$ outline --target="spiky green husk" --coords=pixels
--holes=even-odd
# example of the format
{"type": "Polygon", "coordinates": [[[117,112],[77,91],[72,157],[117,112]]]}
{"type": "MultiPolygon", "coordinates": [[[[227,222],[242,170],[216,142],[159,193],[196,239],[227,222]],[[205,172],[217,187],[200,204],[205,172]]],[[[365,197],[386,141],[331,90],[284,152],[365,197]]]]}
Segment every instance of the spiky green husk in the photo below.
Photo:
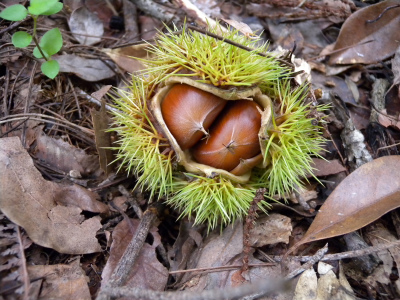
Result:
{"type": "Polygon", "coordinates": [[[252,51],[247,51],[222,41],[195,31],[184,31],[180,34],[174,34],[174,30],[169,29],[169,35],[161,34],[156,45],[150,46],[150,50],[154,55],[154,59],[145,61],[149,67],[147,72],[152,74],[157,73],[158,83],[166,79],[170,76],[187,76],[192,77],[200,82],[211,84],[218,87],[231,86],[250,86],[265,82],[269,82],[288,73],[288,69],[280,65],[277,59],[271,53],[266,57],[261,56],[257,53],[267,53],[268,47],[267,42],[260,45],[260,39],[250,39],[237,33],[239,31],[221,31],[219,25],[210,31],[218,32],[222,37],[243,45],[255,49],[252,51]]]}
{"type": "Polygon", "coordinates": [[[116,131],[120,136],[117,147],[113,148],[118,151],[117,158],[129,173],[135,174],[137,178],[137,186],[150,192],[150,199],[155,195],[161,197],[170,194],[173,181],[172,174],[172,165],[171,161],[172,151],[168,151],[168,141],[164,138],[160,136],[149,117],[150,113],[147,107],[148,86],[141,78],[136,77],[132,85],[129,92],[123,91],[119,91],[119,97],[115,99],[115,107],[117,110],[113,112],[114,116],[114,127],[111,131],[116,131]],[[159,153],[162,148],[167,149],[167,153],[159,153]]]}
{"type": "Polygon", "coordinates": [[[254,51],[247,51],[197,32],[185,32],[178,34],[161,35],[157,45],[150,47],[155,57],[145,61],[148,67],[144,77],[133,77],[133,84],[129,93],[121,93],[120,98],[116,100],[116,106],[120,112],[113,113],[116,126],[112,129],[120,134],[118,158],[128,171],[134,173],[138,179],[138,186],[149,191],[151,196],[166,196],[166,202],[180,211],[182,217],[194,218],[196,224],[207,223],[209,229],[215,228],[218,224],[225,225],[245,216],[255,195],[257,187],[269,187],[268,195],[270,199],[275,194],[282,196],[303,184],[299,178],[311,172],[311,155],[318,155],[324,142],[319,133],[319,127],[312,125],[312,119],[309,114],[310,107],[304,103],[307,94],[305,86],[293,87],[290,83],[290,71],[281,65],[273,56],[263,57],[256,53],[267,51],[267,44],[258,45],[259,40],[251,40],[233,31],[223,33],[217,28],[209,30],[216,31],[224,37],[255,49],[254,51]],[[263,93],[270,96],[275,104],[272,125],[265,134],[270,137],[265,142],[266,149],[264,159],[270,163],[267,169],[255,169],[249,183],[240,185],[220,175],[210,178],[192,174],[186,174],[173,163],[173,158],[166,141],[158,132],[152,121],[151,114],[147,107],[150,96],[150,88],[162,83],[172,75],[191,77],[195,80],[219,87],[237,88],[257,85],[263,93]]]}
{"type": "MultiPolygon", "coordinates": [[[[268,189],[271,196],[276,194],[283,197],[292,190],[303,186],[302,178],[306,178],[307,174],[312,174],[312,156],[318,156],[323,150],[323,146],[326,140],[320,135],[321,128],[317,125],[313,125],[314,118],[310,117],[311,104],[306,104],[305,99],[308,93],[308,89],[307,85],[292,88],[289,80],[283,80],[277,82],[270,94],[274,101],[275,111],[274,117],[272,120],[272,127],[266,130],[269,138],[266,142],[266,148],[264,160],[271,162],[268,168],[263,174],[258,174],[259,178],[258,183],[267,183],[268,189]]],[[[325,109],[321,105],[314,108],[317,112],[325,109]]]]}
{"type": "MultiPolygon", "coordinates": [[[[209,229],[214,228],[221,222],[223,224],[233,223],[236,219],[240,218],[247,214],[250,204],[255,197],[256,189],[250,186],[241,186],[232,182],[228,179],[218,176],[211,178],[189,174],[185,174],[193,180],[189,182],[181,179],[176,180],[174,186],[175,194],[165,202],[181,212],[181,217],[185,216],[190,218],[195,216],[195,224],[207,223],[209,229]]],[[[269,207],[265,201],[259,208],[269,207]]]]}

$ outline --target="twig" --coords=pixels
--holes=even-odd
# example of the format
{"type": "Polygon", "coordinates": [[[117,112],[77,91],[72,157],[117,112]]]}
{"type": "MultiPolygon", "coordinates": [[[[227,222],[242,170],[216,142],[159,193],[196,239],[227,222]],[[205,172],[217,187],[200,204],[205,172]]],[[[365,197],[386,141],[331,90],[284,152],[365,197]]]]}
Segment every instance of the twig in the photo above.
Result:
{"type": "Polygon", "coordinates": [[[309,261],[295,270],[289,273],[285,278],[287,279],[291,279],[295,277],[300,274],[306,270],[310,268],[316,263],[322,260],[322,259],[327,252],[328,250],[328,244],[325,245],[325,246],[316,252],[316,254],[310,257],[309,261]]]}
{"type": "MultiPolygon", "coordinates": [[[[215,27],[217,23],[214,19],[209,18],[205,13],[200,10],[189,0],[177,0],[177,3],[181,5],[181,8],[185,11],[187,15],[202,25],[205,26],[215,27]]],[[[222,31],[226,31],[226,29],[222,27],[221,28],[222,31]]]]}
{"type": "Polygon", "coordinates": [[[68,78],[68,83],[69,87],[70,87],[75,99],[76,104],[78,109],[78,113],[79,119],[82,119],[82,114],[78,98],[75,90],[71,80],[70,81],[70,77],[66,77],[68,78]]]}
{"type": "Polygon", "coordinates": [[[64,119],[57,118],[50,116],[42,114],[34,113],[26,113],[24,114],[16,114],[1,118],[0,119],[0,124],[1,124],[17,120],[20,120],[24,118],[29,118],[33,120],[37,120],[52,123],[57,124],[56,122],[64,123],[66,127],[70,126],[71,127],[76,128],[85,133],[89,135],[94,136],[94,134],[93,130],[88,129],[84,127],[77,125],[64,119]],[[50,119],[51,120],[46,120],[46,119],[50,119]]]}
{"type": "Polygon", "coordinates": [[[139,219],[142,219],[143,215],[143,212],[135,198],[132,195],[123,185],[119,185],[118,188],[121,194],[125,196],[128,200],[132,207],[139,219]]]}
{"type": "Polygon", "coordinates": [[[153,222],[156,218],[158,213],[155,206],[150,206],[144,213],[136,232],[126,249],[118,264],[114,270],[108,283],[103,286],[96,300],[101,300],[108,299],[110,294],[106,292],[107,290],[124,285],[127,280],[134,265],[144,244],[146,238],[148,234],[153,222]]]}
{"type": "Polygon", "coordinates": [[[15,78],[10,91],[10,95],[9,97],[7,111],[10,111],[11,107],[12,100],[14,96],[14,90],[17,83],[19,79],[19,78],[23,72],[26,68],[30,60],[28,59],[27,59],[24,65],[20,70],[15,78]]]}
{"type": "MultiPolygon", "coordinates": [[[[400,247],[400,240],[392,242],[387,244],[383,244],[369,247],[357,250],[342,252],[343,253],[328,254],[323,257],[320,261],[329,261],[347,259],[352,258],[369,255],[378,252],[394,247],[400,247]]],[[[314,256],[291,256],[290,259],[296,261],[304,262],[308,262],[314,256]]],[[[274,261],[279,262],[282,260],[283,256],[274,256],[273,259],[274,261]]]]}
{"type": "Polygon", "coordinates": [[[249,265],[249,254],[251,250],[250,239],[250,232],[254,227],[254,223],[257,217],[258,217],[257,213],[258,205],[260,202],[264,200],[264,195],[266,192],[266,188],[261,188],[256,191],[256,194],[250,206],[245,222],[243,236],[243,265],[240,271],[241,274],[248,271],[249,265]]]}
{"type": "Polygon", "coordinates": [[[30,17],[27,18],[21,21],[16,22],[7,27],[0,31],[0,36],[1,36],[5,33],[14,29],[18,27],[23,23],[28,21],[29,19],[30,21],[30,17]]]}
{"type": "MultiPolygon", "coordinates": [[[[229,265],[225,266],[213,267],[199,268],[182,270],[170,271],[169,274],[177,274],[194,272],[199,273],[204,273],[221,272],[235,269],[242,268],[243,265],[229,265]]],[[[276,263],[263,263],[259,264],[248,264],[248,267],[256,268],[259,267],[267,267],[276,265],[276,263]]]]}
{"type": "Polygon", "coordinates": [[[396,4],[398,5],[393,5],[385,8],[382,12],[376,19],[370,20],[366,20],[366,23],[373,23],[377,21],[382,18],[385,13],[391,9],[395,8],[400,7],[400,4],[396,4]]]}
{"type": "Polygon", "coordinates": [[[17,124],[13,127],[8,130],[2,134],[0,135],[0,139],[1,138],[7,135],[11,132],[18,129],[18,127],[19,127],[23,124],[27,122],[30,119],[28,118],[25,119],[21,121],[21,122],[17,124]]]}
{"type": "Polygon", "coordinates": [[[396,143],[394,144],[390,144],[392,145],[385,146],[378,148],[376,154],[378,155],[381,150],[384,150],[390,148],[395,147],[400,145],[400,143],[396,143]]]}
{"type": "Polygon", "coordinates": [[[156,18],[165,22],[170,22],[168,21],[177,22],[175,23],[182,21],[176,15],[170,12],[163,6],[152,0],[129,0],[132,2],[142,11],[146,14],[150,15],[156,18]]]}
{"type": "Polygon", "coordinates": [[[286,281],[269,279],[255,282],[254,284],[240,286],[236,288],[219,289],[205,290],[201,292],[184,291],[182,292],[163,292],[148,290],[144,290],[140,288],[124,287],[115,288],[109,287],[104,288],[104,292],[113,298],[122,297],[131,297],[135,299],[148,300],[215,300],[236,299],[255,293],[259,293],[264,295],[271,292],[275,292],[282,289],[286,281]]]}
{"type": "MultiPolygon", "coordinates": [[[[98,100],[85,92],[81,90],[79,91],[79,95],[84,96],[90,102],[95,104],[101,107],[101,101],[98,100]]],[[[119,110],[115,108],[111,107],[111,106],[106,104],[105,107],[106,109],[110,111],[119,112],[119,110]]]]}
{"type": "Polygon", "coordinates": [[[30,281],[27,269],[23,243],[20,228],[17,224],[16,227],[18,241],[20,253],[20,264],[22,271],[22,275],[24,287],[24,300],[28,300],[29,299],[30,281]]]}
{"type": "MultiPolygon", "coordinates": [[[[37,66],[37,62],[35,60],[34,63],[28,86],[28,93],[26,99],[24,110],[24,112],[25,114],[29,112],[30,107],[32,90],[33,80],[34,79],[37,66]]],[[[26,124],[25,122],[22,129],[21,142],[25,149],[27,147],[26,142],[26,124]]]]}
{"type": "Polygon", "coordinates": [[[7,105],[7,99],[9,86],[10,78],[10,73],[9,68],[6,68],[6,81],[3,87],[4,87],[3,102],[3,115],[6,116],[9,114],[8,108],[7,105]]]}
{"type": "MultiPolygon", "coordinates": [[[[232,45],[244,50],[248,51],[250,52],[255,50],[251,48],[235,42],[231,40],[205,30],[189,24],[186,24],[186,27],[192,30],[197,31],[206,35],[225,42],[232,45]]],[[[276,58],[280,63],[284,64],[292,69],[293,65],[291,63],[286,61],[282,59],[276,58]]],[[[254,52],[258,55],[264,57],[271,57],[271,54],[261,53],[263,52],[254,52]]]]}

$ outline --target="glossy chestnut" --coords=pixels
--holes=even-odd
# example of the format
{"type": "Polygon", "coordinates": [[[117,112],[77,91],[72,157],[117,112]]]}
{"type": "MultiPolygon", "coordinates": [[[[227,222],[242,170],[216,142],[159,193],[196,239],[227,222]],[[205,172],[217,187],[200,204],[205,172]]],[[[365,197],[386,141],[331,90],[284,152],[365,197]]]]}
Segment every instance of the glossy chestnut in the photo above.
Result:
{"type": "Polygon", "coordinates": [[[221,169],[231,171],[239,165],[241,159],[249,159],[254,157],[261,153],[258,135],[261,125],[261,115],[258,109],[260,106],[253,101],[243,100],[230,101],[210,128],[209,137],[200,141],[196,145],[192,150],[192,155],[197,162],[221,169]]]}
{"type": "Polygon", "coordinates": [[[175,84],[169,91],[161,103],[161,112],[167,126],[171,133],[175,138],[182,150],[188,149],[194,146],[199,140],[208,135],[207,131],[218,115],[223,109],[227,103],[227,101],[210,93],[185,84],[175,84]]]}

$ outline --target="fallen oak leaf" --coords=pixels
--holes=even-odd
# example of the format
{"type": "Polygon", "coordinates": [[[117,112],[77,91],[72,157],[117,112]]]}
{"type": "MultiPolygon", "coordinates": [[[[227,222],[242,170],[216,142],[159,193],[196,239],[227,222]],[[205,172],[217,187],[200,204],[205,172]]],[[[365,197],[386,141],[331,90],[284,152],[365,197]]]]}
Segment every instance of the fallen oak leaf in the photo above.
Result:
{"type": "Polygon", "coordinates": [[[361,166],[343,180],[326,200],[320,209],[312,224],[301,240],[291,247],[285,255],[286,256],[294,251],[300,246],[309,242],[330,238],[352,232],[359,229],[376,220],[386,213],[400,206],[400,202],[398,200],[400,196],[400,174],[398,171],[400,167],[400,156],[386,156],[374,160],[361,166]]]}
{"type": "Polygon", "coordinates": [[[24,228],[28,235],[36,244],[53,249],[61,253],[74,254],[82,254],[102,251],[95,234],[101,227],[100,218],[96,216],[85,220],[81,213],[83,209],[103,214],[109,210],[106,205],[96,200],[96,194],[76,185],[68,186],[44,180],[38,170],[34,167],[32,159],[22,146],[19,137],[1,138],[0,147],[0,209],[11,221],[24,228]]]}
{"type": "Polygon", "coordinates": [[[398,29],[398,24],[400,20],[399,8],[387,9],[399,5],[399,0],[387,0],[361,9],[354,13],[344,22],[337,41],[334,47],[334,51],[344,49],[333,54],[329,60],[329,64],[354,64],[359,63],[368,64],[375,63],[388,58],[393,55],[398,47],[398,41],[400,38],[400,32],[398,29]],[[366,43],[368,41],[372,42],[366,43]]]}

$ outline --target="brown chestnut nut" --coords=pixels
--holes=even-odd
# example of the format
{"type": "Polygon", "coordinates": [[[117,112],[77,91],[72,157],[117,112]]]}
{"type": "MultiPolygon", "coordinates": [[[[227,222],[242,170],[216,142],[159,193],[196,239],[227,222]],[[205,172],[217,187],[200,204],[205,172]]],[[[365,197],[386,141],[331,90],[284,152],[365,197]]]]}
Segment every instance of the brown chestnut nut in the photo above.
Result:
{"type": "Polygon", "coordinates": [[[185,84],[177,84],[171,88],[161,104],[161,113],[166,124],[171,133],[175,138],[182,150],[190,148],[196,144],[201,138],[208,135],[207,131],[224,107],[227,101],[210,93],[185,84]]]}
{"type": "Polygon", "coordinates": [[[262,108],[253,101],[243,100],[236,101],[230,101],[210,128],[210,135],[208,139],[201,140],[192,150],[192,155],[197,162],[221,169],[231,171],[239,165],[241,159],[247,159],[252,158],[261,152],[259,142],[258,135],[261,125],[261,115],[257,107],[262,108]]]}

